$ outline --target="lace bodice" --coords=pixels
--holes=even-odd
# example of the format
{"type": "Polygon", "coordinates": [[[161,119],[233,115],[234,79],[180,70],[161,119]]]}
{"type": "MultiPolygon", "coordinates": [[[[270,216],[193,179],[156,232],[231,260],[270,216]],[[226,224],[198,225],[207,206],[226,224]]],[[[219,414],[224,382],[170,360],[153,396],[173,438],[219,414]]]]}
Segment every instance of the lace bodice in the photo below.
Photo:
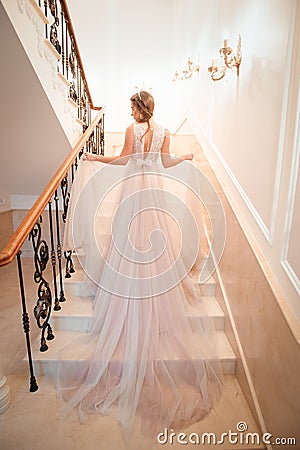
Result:
{"type": "Polygon", "coordinates": [[[164,141],[165,134],[165,130],[161,125],[156,125],[153,129],[153,134],[151,144],[149,151],[144,151],[144,146],[145,140],[143,136],[147,130],[146,126],[136,123],[134,125],[134,134],[133,157],[133,161],[139,164],[144,165],[150,165],[157,162],[160,156],[160,152],[164,141]]]}

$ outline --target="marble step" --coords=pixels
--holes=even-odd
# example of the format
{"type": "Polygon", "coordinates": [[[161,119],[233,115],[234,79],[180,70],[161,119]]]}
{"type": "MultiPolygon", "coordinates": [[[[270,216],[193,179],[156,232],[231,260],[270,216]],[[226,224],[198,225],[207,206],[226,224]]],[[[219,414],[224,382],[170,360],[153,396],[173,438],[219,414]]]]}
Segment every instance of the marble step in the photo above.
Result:
{"type": "MultiPolygon", "coordinates": [[[[92,318],[92,297],[83,298],[75,295],[67,295],[67,300],[65,303],[61,304],[62,308],[60,311],[52,311],[50,323],[54,330],[63,330],[87,332],[92,318]]],[[[208,316],[213,318],[214,324],[216,330],[224,330],[224,314],[217,301],[214,297],[203,297],[204,306],[207,312],[208,316]]],[[[202,317],[195,304],[192,306],[188,305],[187,310],[187,316],[191,322],[195,319],[202,317]]]]}
{"type": "MultiPolygon", "coordinates": [[[[13,401],[7,411],[1,417],[1,441],[3,450],[49,450],[62,448],[66,450],[129,450],[157,450],[161,449],[176,450],[188,449],[207,450],[260,450],[267,448],[261,442],[253,444],[249,442],[237,443],[233,440],[229,441],[228,433],[237,433],[237,424],[243,421],[246,425],[248,433],[255,433],[263,435],[255,420],[240,386],[234,375],[224,375],[224,388],[220,399],[216,404],[213,410],[200,421],[180,430],[187,435],[187,438],[177,433],[172,440],[172,434],[168,433],[165,444],[165,435],[161,436],[161,444],[156,444],[153,439],[145,439],[137,426],[132,432],[132,445],[126,445],[119,423],[110,416],[94,416],[88,417],[84,424],[80,424],[77,412],[65,421],[59,422],[56,416],[57,412],[63,407],[64,402],[57,398],[56,390],[50,377],[38,377],[39,392],[32,394],[28,394],[28,376],[26,371],[25,375],[19,375],[14,383],[14,392],[13,401]],[[185,444],[178,442],[177,438],[188,441],[190,436],[193,443],[185,444]],[[214,443],[213,436],[217,442],[223,438],[226,432],[224,443],[220,444],[214,443]],[[205,440],[202,444],[201,436],[205,436],[205,440]],[[211,440],[207,441],[210,433],[211,440]],[[195,439],[199,435],[199,442],[195,439]],[[31,431],[35,427],[35,432],[31,431]]],[[[246,436],[245,432],[232,437],[246,436]]],[[[165,432],[162,426],[161,432],[165,432]]]]}
{"type": "MultiPolygon", "coordinates": [[[[45,352],[39,352],[40,344],[40,338],[37,338],[32,344],[32,357],[36,376],[46,376],[55,377],[57,370],[57,359],[59,350],[71,342],[78,337],[83,335],[81,332],[71,331],[54,331],[55,339],[49,342],[49,349],[45,352]]],[[[217,349],[224,374],[235,374],[236,357],[223,331],[216,331],[217,349]]],[[[178,364],[186,364],[186,362],[175,358],[172,360],[178,364]]],[[[160,356],[161,360],[170,361],[170,359],[161,354],[160,356]]],[[[116,357],[115,361],[111,362],[118,364],[120,360],[116,357]]],[[[80,364],[80,360],[73,360],[74,364],[80,364]]],[[[27,357],[24,358],[26,361],[27,357]]]]}
{"type": "MultiPolygon", "coordinates": [[[[81,282],[82,282],[84,276],[84,272],[77,260],[77,256],[74,254],[74,260],[76,271],[72,274],[71,278],[64,278],[64,288],[66,295],[72,295],[78,296],[80,293],[81,282]]],[[[216,293],[216,282],[214,278],[210,277],[205,283],[201,284],[198,283],[198,276],[194,274],[191,278],[195,283],[199,284],[199,288],[200,290],[201,296],[206,297],[214,297],[216,293]]],[[[58,277],[56,281],[59,281],[58,277]]]]}

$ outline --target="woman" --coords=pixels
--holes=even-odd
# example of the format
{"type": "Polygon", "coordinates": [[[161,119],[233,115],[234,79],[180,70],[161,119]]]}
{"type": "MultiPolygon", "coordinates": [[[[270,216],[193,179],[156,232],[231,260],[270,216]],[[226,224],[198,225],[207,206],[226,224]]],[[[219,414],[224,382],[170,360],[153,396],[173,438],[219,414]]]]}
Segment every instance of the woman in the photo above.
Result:
{"type": "MultiPolygon", "coordinates": [[[[215,346],[213,323],[207,315],[196,284],[188,275],[198,256],[197,237],[192,228],[193,218],[182,199],[166,190],[174,181],[173,167],[178,166],[183,170],[184,161],[193,159],[192,153],[173,159],[169,154],[170,133],[153,120],[154,100],[149,93],[142,91],[131,97],[132,115],[135,121],[126,129],[125,142],[120,156],[104,156],[85,154],[80,169],[86,174],[77,176],[72,193],[64,242],[72,248],[83,248],[85,256],[82,264],[94,288],[94,304],[92,325],[89,333],[62,351],[58,379],[58,390],[67,402],[63,415],[67,414],[73,407],[78,407],[80,414],[98,412],[111,415],[119,421],[128,437],[136,417],[140,419],[143,432],[152,436],[167,428],[180,429],[203,418],[208,413],[219,396],[222,385],[222,373],[215,346]],[[103,193],[111,192],[105,185],[106,174],[104,166],[109,162],[110,184],[119,188],[111,225],[111,230],[105,246],[100,232],[97,236],[103,216],[103,193]],[[73,350],[79,366],[64,362],[73,350]],[[190,308],[197,308],[198,314],[191,319],[188,312],[190,308]],[[118,167],[123,166],[122,177],[113,178],[118,167]],[[93,218],[90,225],[85,224],[90,214],[93,218]],[[99,164],[92,170],[90,164],[99,164]]],[[[200,228],[201,240],[204,232],[200,228]]]]}
{"type": "MultiPolygon", "coordinates": [[[[140,139],[143,139],[143,151],[147,153],[150,151],[154,130],[158,126],[154,121],[153,115],[154,107],[154,100],[151,94],[144,91],[141,91],[131,97],[131,104],[132,116],[137,124],[143,127],[143,134],[140,139]]],[[[123,157],[122,162],[122,163],[126,163],[128,159],[124,157],[132,155],[134,148],[134,144],[135,132],[134,134],[135,122],[126,129],[125,142],[120,156],[107,156],[97,155],[90,153],[86,153],[83,158],[89,161],[97,161],[105,163],[113,163],[123,157]]],[[[169,151],[170,143],[170,134],[168,130],[164,130],[164,139],[160,150],[164,167],[171,167],[181,162],[181,160],[192,160],[194,155],[190,154],[183,155],[178,159],[171,160],[169,151]]]]}

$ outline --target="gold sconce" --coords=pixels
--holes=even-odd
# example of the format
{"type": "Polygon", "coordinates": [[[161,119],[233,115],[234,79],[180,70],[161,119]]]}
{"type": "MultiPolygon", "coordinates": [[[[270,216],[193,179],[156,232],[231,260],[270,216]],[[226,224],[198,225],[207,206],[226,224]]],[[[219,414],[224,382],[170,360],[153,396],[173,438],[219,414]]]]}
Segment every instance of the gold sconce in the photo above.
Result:
{"type": "Polygon", "coordinates": [[[228,47],[228,43],[227,39],[224,39],[224,47],[219,50],[220,56],[224,59],[224,64],[219,71],[219,69],[214,60],[212,60],[212,66],[207,69],[211,74],[211,78],[215,81],[222,79],[225,76],[227,69],[231,69],[235,66],[237,71],[237,76],[239,76],[239,69],[241,62],[242,58],[241,47],[241,37],[239,34],[238,38],[237,49],[235,56],[231,47],[228,47]]]}
{"type": "Polygon", "coordinates": [[[194,64],[190,57],[189,57],[187,62],[187,66],[182,70],[182,75],[179,74],[177,70],[175,74],[174,75],[173,82],[180,81],[181,81],[184,79],[188,79],[192,77],[193,73],[197,72],[199,74],[200,69],[199,64],[199,60],[197,65],[194,65],[194,64]]]}
{"type": "Polygon", "coordinates": [[[177,70],[174,75],[174,77],[172,81],[175,83],[178,81],[182,81],[183,80],[183,76],[180,76],[180,75],[177,70]]]}

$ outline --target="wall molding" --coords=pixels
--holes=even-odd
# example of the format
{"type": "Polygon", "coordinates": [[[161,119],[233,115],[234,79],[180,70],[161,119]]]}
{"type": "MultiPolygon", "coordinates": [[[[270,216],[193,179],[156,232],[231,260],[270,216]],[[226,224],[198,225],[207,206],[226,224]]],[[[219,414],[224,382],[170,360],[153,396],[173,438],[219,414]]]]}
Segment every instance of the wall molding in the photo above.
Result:
{"type": "MultiPolygon", "coordinates": [[[[215,151],[212,147],[211,143],[207,135],[193,114],[190,111],[188,118],[194,133],[207,158],[210,165],[214,171],[229,203],[233,209],[235,215],[240,223],[249,243],[253,250],[266,277],[269,281],[272,290],[277,300],[283,314],[296,340],[300,343],[299,315],[295,313],[291,302],[287,299],[280,286],[280,282],[272,275],[270,278],[270,266],[266,259],[254,233],[250,230],[248,222],[245,222],[245,218],[236,197],[235,189],[238,189],[238,181],[236,186],[230,177],[215,151]],[[232,182],[233,189],[229,187],[232,182]],[[225,180],[228,176],[228,182],[225,180]]],[[[288,271],[289,285],[294,289],[294,282],[298,283],[293,270],[287,260],[284,268],[288,271]]],[[[280,265],[280,257],[278,254],[278,262],[280,265]]],[[[238,197],[242,192],[237,191],[238,197]]],[[[257,218],[259,221],[260,217],[258,214],[257,218]]],[[[281,274],[285,274],[284,270],[281,274]]]]}
{"type": "Polygon", "coordinates": [[[268,242],[273,245],[275,234],[276,223],[279,198],[279,194],[283,161],[284,147],[284,143],[286,135],[286,127],[288,111],[288,102],[292,64],[292,57],[294,40],[296,21],[296,1],[294,0],[291,13],[289,32],[286,56],[286,60],[284,82],[283,97],[281,114],[280,125],[280,130],[277,154],[277,161],[275,173],[274,189],[271,218],[268,242]]]}
{"type": "Polygon", "coordinates": [[[37,5],[35,1],[29,0],[30,1],[22,0],[18,0],[18,6],[19,10],[22,14],[26,14],[27,18],[31,21],[35,29],[36,33],[35,33],[37,41],[38,53],[42,57],[44,53],[44,28],[45,24],[49,24],[48,20],[42,12],[41,8],[37,5]]]}
{"type": "Polygon", "coordinates": [[[37,200],[39,196],[37,195],[26,195],[12,194],[11,197],[11,205],[10,209],[13,210],[30,210],[35,202],[37,200]]]}
{"type": "MultiPolygon", "coordinates": [[[[209,138],[209,137],[192,111],[189,111],[188,115],[188,119],[190,122],[194,133],[198,141],[202,147],[205,153],[207,153],[206,150],[209,147],[216,156],[226,173],[238,192],[248,209],[258,225],[267,240],[269,240],[269,230],[253,204],[243,188],[235,176],[233,172],[223,157],[221,153],[217,147],[209,138]]],[[[211,163],[211,158],[209,158],[209,159],[211,163]]]]}
{"type": "Polygon", "coordinates": [[[290,180],[287,197],[286,218],[284,228],[284,234],[281,259],[281,264],[294,287],[300,296],[300,279],[296,274],[288,260],[288,253],[290,241],[290,234],[293,220],[296,191],[299,174],[300,143],[300,128],[299,124],[300,110],[300,85],[298,82],[298,96],[294,131],[294,137],[292,157],[291,163],[290,180]]]}
{"type": "MultiPolygon", "coordinates": [[[[39,197],[39,195],[25,195],[14,194],[10,195],[11,203],[9,211],[19,210],[23,210],[28,211],[31,209],[35,202],[39,197]]],[[[60,211],[64,210],[63,209],[63,203],[61,197],[58,204],[59,210],[60,211]]],[[[45,208],[45,211],[49,209],[47,204],[45,208]]]]}

